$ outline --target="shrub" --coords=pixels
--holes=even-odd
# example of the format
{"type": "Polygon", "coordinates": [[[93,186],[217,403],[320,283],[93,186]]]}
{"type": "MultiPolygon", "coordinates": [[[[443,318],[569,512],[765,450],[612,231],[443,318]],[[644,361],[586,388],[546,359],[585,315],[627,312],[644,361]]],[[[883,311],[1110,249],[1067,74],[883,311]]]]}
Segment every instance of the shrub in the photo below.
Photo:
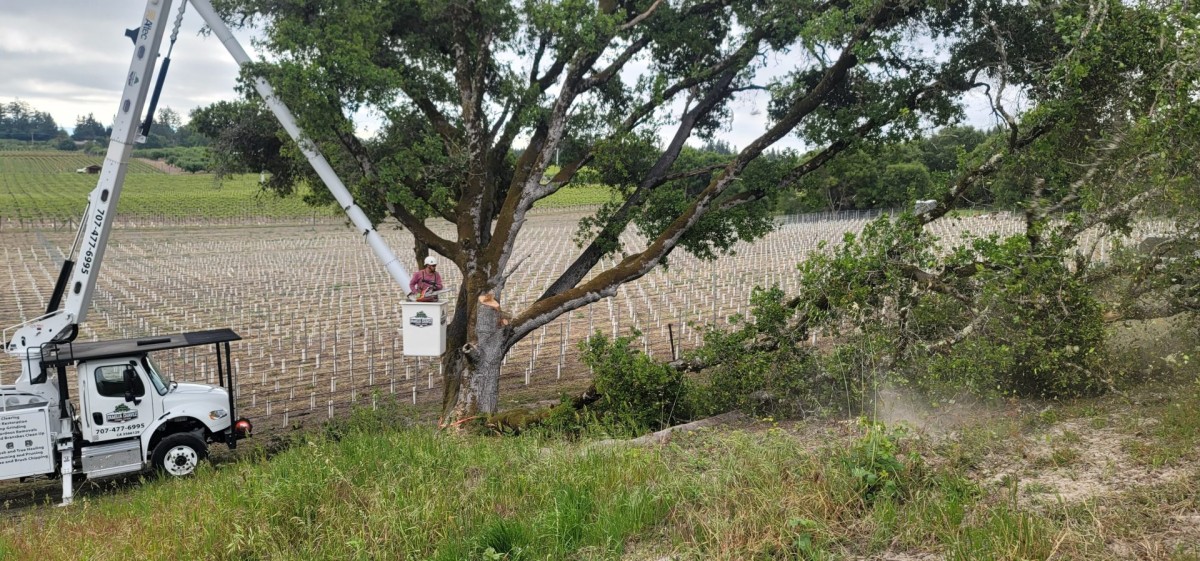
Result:
{"type": "Polygon", "coordinates": [[[595,387],[601,398],[587,409],[598,420],[613,429],[634,431],[657,430],[691,419],[691,408],[688,383],[683,373],[665,364],[658,363],[640,352],[630,348],[630,343],[641,334],[635,332],[632,336],[626,336],[611,340],[599,333],[580,343],[583,361],[593,369],[595,387]]]}
{"type": "Polygon", "coordinates": [[[812,347],[808,345],[803,332],[790,325],[798,310],[788,305],[783,292],[777,286],[770,289],[755,288],[751,294],[751,315],[749,319],[737,316],[731,319],[740,328],[727,332],[712,328],[705,333],[704,344],[688,358],[713,366],[706,370],[694,392],[698,413],[702,415],[716,414],[736,409],[752,414],[786,417],[803,417],[842,409],[841,404],[858,401],[859,387],[846,384],[844,379],[832,376],[812,347]]]}
{"type": "Polygon", "coordinates": [[[894,429],[888,430],[883,424],[867,423],[866,434],[852,445],[841,458],[842,464],[858,487],[858,491],[863,500],[870,503],[880,499],[891,499],[902,498],[921,466],[921,458],[919,454],[910,454],[907,459],[907,464],[901,460],[902,455],[899,442],[905,433],[894,429]]]}
{"type": "Polygon", "coordinates": [[[211,158],[208,147],[170,147],[139,149],[134,152],[134,157],[165,161],[186,171],[194,173],[212,169],[211,158]]]}

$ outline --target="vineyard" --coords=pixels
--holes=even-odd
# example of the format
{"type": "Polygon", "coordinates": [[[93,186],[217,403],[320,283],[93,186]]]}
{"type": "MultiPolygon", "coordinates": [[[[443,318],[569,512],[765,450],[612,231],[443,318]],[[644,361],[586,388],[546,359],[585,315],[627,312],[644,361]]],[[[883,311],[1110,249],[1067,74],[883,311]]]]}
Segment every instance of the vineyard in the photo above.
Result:
{"type": "MultiPolygon", "coordinates": [[[[132,336],[230,326],[244,337],[234,352],[243,403],[262,428],[282,429],[314,415],[321,420],[383,396],[414,402],[440,401],[441,383],[436,363],[403,356],[399,317],[401,297],[366,246],[350,231],[335,224],[247,229],[119,230],[113,235],[92,311],[80,334],[81,340],[132,336]]],[[[864,222],[848,220],[818,230],[802,224],[788,226],[763,242],[746,246],[733,262],[703,263],[681,256],[672,265],[620,290],[617,297],[565,316],[518,344],[508,356],[501,381],[509,389],[580,378],[587,371],[579,362],[576,342],[589,333],[626,334],[635,328],[642,332],[642,349],[658,358],[669,356],[671,335],[679,346],[692,346],[700,340],[695,324],[723,320],[730,314],[742,311],[753,283],[792,284],[794,264],[821,239],[833,241],[864,222]],[[729,266],[746,273],[731,277],[729,266]]],[[[42,313],[56,270],[60,249],[70,242],[71,232],[6,234],[0,275],[0,321],[9,326],[42,313]]],[[[553,272],[566,267],[575,215],[549,214],[533,218],[518,253],[530,257],[513,278],[504,297],[505,305],[520,309],[538,295],[553,272]]],[[[214,381],[213,357],[191,349],[163,361],[165,369],[181,380],[214,381]]],[[[396,249],[412,243],[402,231],[380,231],[396,249]]],[[[8,382],[16,376],[15,364],[0,364],[0,378],[8,382]]],[[[451,268],[445,278],[451,286],[460,282],[451,268]]],[[[628,237],[625,242],[635,248],[640,240],[628,237]]]]}
{"type": "MultiPolygon", "coordinates": [[[[243,335],[234,352],[241,403],[262,430],[283,430],[314,419],[321,420],[385,399],[414,403],[440,403],[441,379],[437,362],[402,356],[401,295],[363,241],[340,218],[302,207],[297,199],[282,200],[258,193],[250,177],[215,188],[209,176],[164,175],[143,164],[134,164],[91,309],[79,339],[88,340],[229,327],[243,335]],[[270,209],[252,208],[251,197],[260,197],[270,209]]],[[[553,394],[560,384],[577,385],[587,375],[576,344],[592,332],[624,336],[637,329],[642,351],[661,359],[698,344],[704,324],[726,325],[731,315],[745,312],[752,287],[778,285],[791,292],[797,288],[796,265],[823,243],[838,244],[846,233],[859,231],[874,216],[869,212],[793,216],[781,220],[777,230],[756,243],[738,245],[736,255],[708,263],[677,252],[664,267],[620,289],[616,296],[564,316],[535,332],[510,351],[502,371],[502,401],[533,394],[553,394]]],[[[0,328],[43,314],[62,256],[76,232],[67,228],[5,228],[0,255],[0,328]]],[[[91,162],[86,157],[38,155],[21,159],[0,156],[0,185],[6,198],[0,217],[24,208],[21,220],[43,225],[48,216],[74,216],[93,179],[67,170],[91,162]],[[47,184],[38,197],[31,186],[47,184]]],[[[577,250],[571,240],[582,211],[535,210],[521,237],[513,261],[521,263],[500,300],[507,309],[524,310],[568,263],[577,250]]],[[[931,232],[945,240],[960,241],[965,231],[977,235],[1017,233],[1024,225],[1018,216],[991,214],[944,220],[931,225],[931,232]]],[[[193,349],[165,356],[163,367],[178,380],[215,382],[214,357],[193,349]]],[[[412,272],[411,236],[385,224],[379,231],[412,272]]],[[[16,362],[0,361],[0,379],[9,384],[17,374],[16,362]]],[[[627,233],[622,241],[629,250],[641,249],[644,239],[627,233]]],[[[443,271],[450,287],[460,284],[456,269],[443,271]]],[[[434,228],[452,237],[448,223],[434,228]]],[[[1109,244],[1094,244],[1101,258],[1109,244]]]]}
{"type": "MultiPolygon", "coordinates": [[[[219,182],[210,174],[167,175],[145,161],[133,160],[129,165],[119,211],[125,227],[152,227],[219,224],[228,225],[285,223],[323,221],[338,223],[345,218],[336,208],[314,208],[303,203],[304,188],[295,196],[284,198],[262,191],[256,174],[232,176],[219,182]]],[[[89,192],[95,185],[97,176],[75,171],[102,162],[102,158],[73,152],[0,152],[0,231],[21,230],[73,230],[82,213],[89,192]]],[[[562,190],[539,206],[543,208],[601,204],[609,199],[607,190],[599,187],[576,187],[562,190]]]]}

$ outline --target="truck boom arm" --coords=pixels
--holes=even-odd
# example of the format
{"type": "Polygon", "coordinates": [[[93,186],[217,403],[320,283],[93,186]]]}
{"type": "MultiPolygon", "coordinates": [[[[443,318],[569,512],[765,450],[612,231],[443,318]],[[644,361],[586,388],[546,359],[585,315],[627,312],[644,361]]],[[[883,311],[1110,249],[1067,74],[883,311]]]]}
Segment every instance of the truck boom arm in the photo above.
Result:
{"type": "MultiPolygon", "coordinates": [[[[111,230],[115,220],[117,206],[147,95],[159,49],[169,17],[171,0],[149,0],[139,26],[130,34],[134,40],[134,47],[120,102],[117,110],[109,145],[97,184],[89,196],[89,201],[75,241],[67,257],[64,273],[69,269],[69,280],[61,288],[66,291],[66,305],[60,310],[49,310],[47,314],[12,329],[13,335],[5,331],[6,351],[24,357],[28,351],[54,340],[69,340],[75,336],[77,325],[86,319],[111,230]]],[[[60,300],[58,294],[52,300],[60,300]]]]}
{"type": "MultiPolygon", "coordinates": [[[[259,76],[253,83],[256,90],[290,136],[298,145],[314,169],[358,230],[362,233],[375,254],[405,295],[409,294],[410,275],[374,228],[369,219],[356,203],[348,190],[315,145],[305,138],[288,107],[276,96],[272,87],[259,76]]],[[[243,67],[251,63],[251,59],[218,15],[209,0],[190,0],[190,2],[239,65],[243,67]]]]}

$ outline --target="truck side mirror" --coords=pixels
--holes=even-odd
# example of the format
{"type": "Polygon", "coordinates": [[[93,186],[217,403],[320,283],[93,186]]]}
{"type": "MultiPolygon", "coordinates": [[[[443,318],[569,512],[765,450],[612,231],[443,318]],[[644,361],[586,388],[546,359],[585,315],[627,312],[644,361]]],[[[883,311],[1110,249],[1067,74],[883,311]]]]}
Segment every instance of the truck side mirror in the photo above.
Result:
{"type": "Polygon", "coordinates": [[[133,402],[136,404],[140,404],[140,400],[137,399],[134,392],[135,376],[136,374],[132,368],[126,367],[123,372],[123,380],[125,389],[124,398],[126,402],[133,402]]]}

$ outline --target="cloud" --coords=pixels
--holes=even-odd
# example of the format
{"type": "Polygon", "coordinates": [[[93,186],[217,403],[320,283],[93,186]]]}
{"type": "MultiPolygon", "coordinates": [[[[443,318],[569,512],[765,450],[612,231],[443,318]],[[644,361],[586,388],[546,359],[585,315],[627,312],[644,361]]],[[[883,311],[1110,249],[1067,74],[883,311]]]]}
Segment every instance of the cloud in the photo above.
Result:
{"type": "MultiPolygon", "coordinates": [[[[72,128],[77,117],[91,113],[101,122],[110,124],[120,102],[120,95],[132,52],[132,43],[124,34],[126,29],[136,27],[141,18],[142,3],[136,2],[50,1],[33,2],[0,0],[0,103],[18,99],[29,103],[38,110],[49,112],[61,127],[72,128]]],[[[172,107],[185,118],[192,109],[221,100],[236,98],[237,65],[215,38],[198,36],[204,22],[188,7],[172,55],[172,62],[158,107],[172,107]]],[[[245,33],[238,33],[243,45],[250,45],[245,33]]],[[[164,39],[162,54],[166,53],[169,37],[164,39]]],[[[179,1],[172,8],[172,25],[179,1]]]]}

